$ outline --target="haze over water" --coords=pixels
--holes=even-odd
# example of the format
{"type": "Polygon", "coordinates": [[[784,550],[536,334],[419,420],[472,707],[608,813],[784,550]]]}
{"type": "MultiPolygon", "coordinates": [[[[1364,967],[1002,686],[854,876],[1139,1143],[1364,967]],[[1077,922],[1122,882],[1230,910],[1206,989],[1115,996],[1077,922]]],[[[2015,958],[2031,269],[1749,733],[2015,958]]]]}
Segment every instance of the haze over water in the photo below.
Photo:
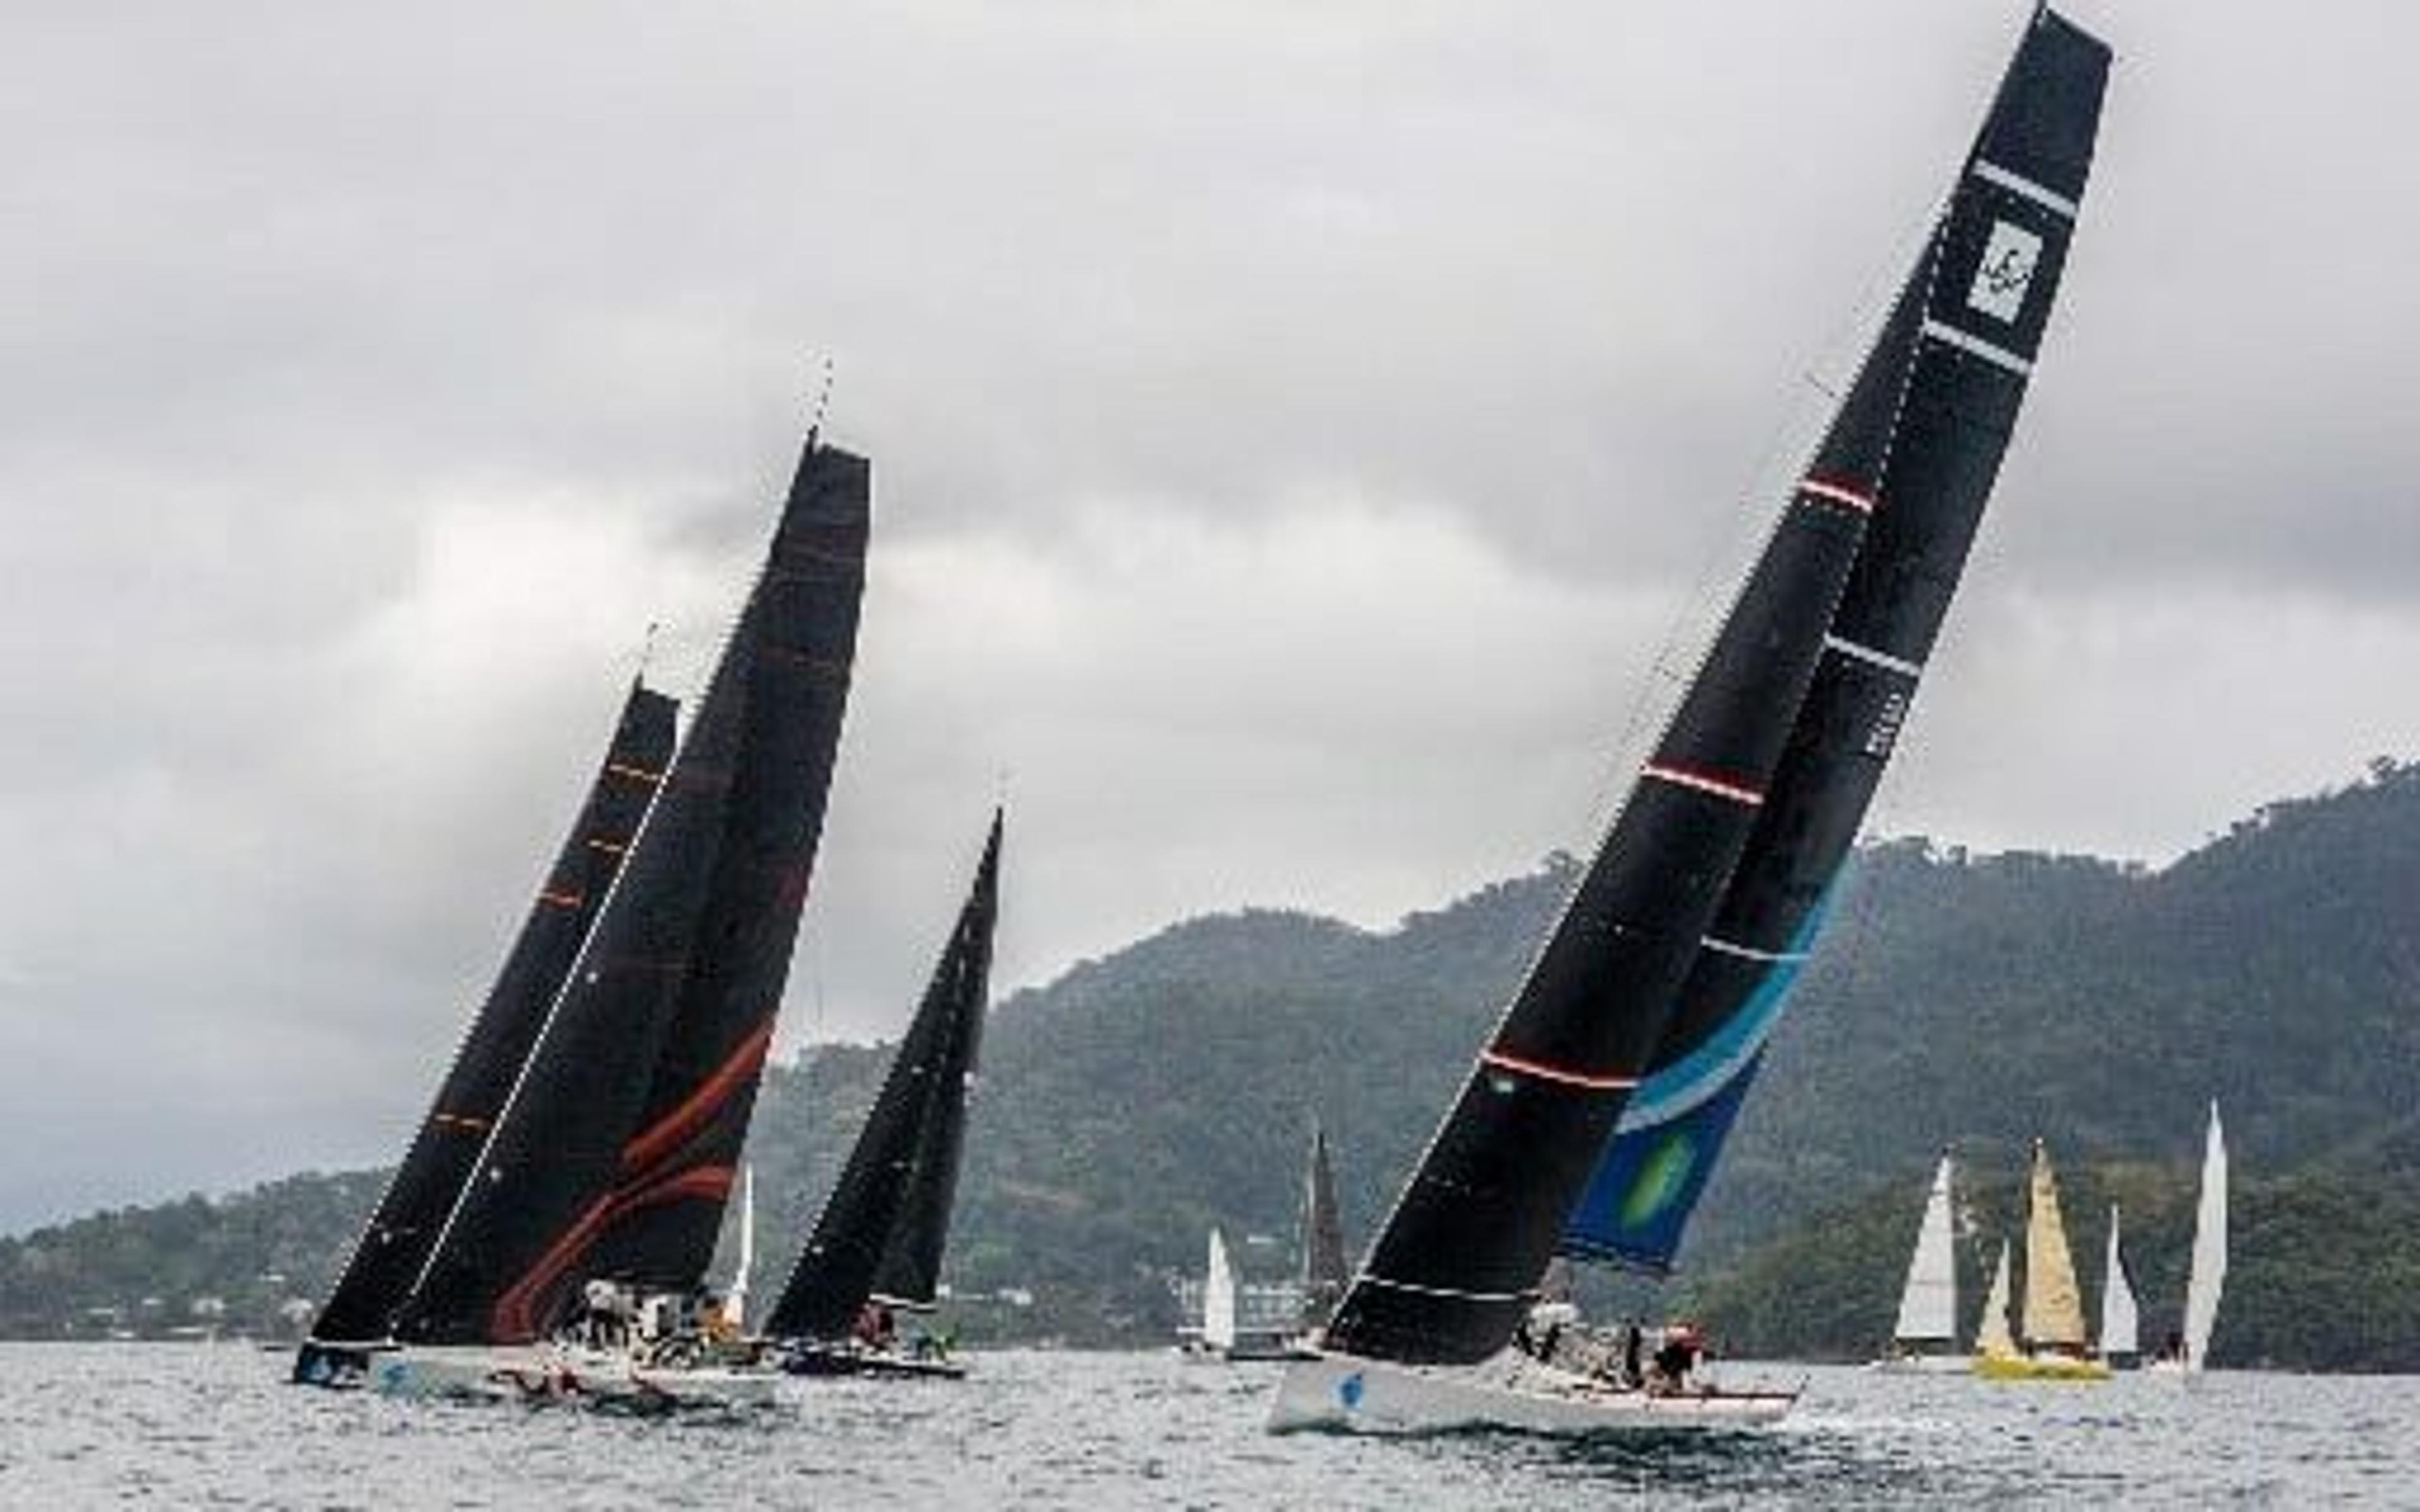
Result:
{"type": "Polygon", "coordinates": [[[410,1403],[286,1386],[283,1357],[236,1346],[0,1346],[0,1504],[312,1507],[634,1506],[1521,1506],[1600,1504],[1614,1497],[1691,1506],[2411,1504],[2420,1486],[2420,1378],[2331,1378],[2221,1373],[2191,1381],[2133,1377],[2099,1387],[2003,1386],[1821,1367],[1732,1367],[1731,1380],[1806,1376],[1809,1391],[1795,1420],[1763,1435],[1566,1443],[1486,1433],[1403,1442],[1262,1432],[1275,1368],[1187,1365],[1167,1354],[990,1352],[970,1357],[976,1377],[962,1385],[800,1384],[777,1411],[726,1418],[638,1420],[573,1410],[410,1403]]]}

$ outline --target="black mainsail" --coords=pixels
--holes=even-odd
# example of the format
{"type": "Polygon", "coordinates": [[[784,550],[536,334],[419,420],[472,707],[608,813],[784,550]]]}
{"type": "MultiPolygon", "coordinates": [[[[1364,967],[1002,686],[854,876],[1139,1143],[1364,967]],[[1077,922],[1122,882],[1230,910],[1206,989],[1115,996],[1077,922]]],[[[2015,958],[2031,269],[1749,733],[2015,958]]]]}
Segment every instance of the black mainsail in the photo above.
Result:
{"type": "Polygon", "coordinates": [[[864,575],[870,470],[866,460],[809,437],[765,563],[644,825],[398,1324],[398,1336],[422,1343],[520,1343],[550,1332],[580,1281],[607,1276],[674,1291],[695,1288],[708,1264],[782,994],[816,846],[846,696],[864,575]]]}
{"type": "Polygon", "coordinates": [[[314,1342],[369,1343],[383,1340],[454,1205],[616,872],[674,752],[677,702],[633,680],[599,770],[486,999],[472,1021],[441,1088],[310,1332],[314,1342]]]}
{"type": "Polygon", "coordinates": [[[1570,1211],[1663,1030],[1669,1006],[1746,841],[1816,663],[1864,533],[1906,359],[1869,362],[1738,594],[1701,666],[1521,988],[1484,1049],[1324,1335],[1329,1350],[1413,1364],[1473,1364],[1502,1349],[1528,1310],[1570,1211]]]}
{"type": "Polygon", "coordinates": [[[970,892],[870,1114],[798,1260],[764,1326],[768,1336],[784,1339],[845,1338],[869,1299],[910,1308],[929,1307],[935,1300],[961,1160],[969,1094],[978,1060],[997,914],[1002,818],[996,810],[970,892]]]}
{"type": "Polygon", "coordinates": [[[1959,579],[2014,426],[2059,283],[2090,167],[2110,54],[2104,44],[2046,9],[2031,22],[1900,301],[1923,304],[1916,354],[1877,488],[1878,507],[1753,835],[1680,994],[1672,1018],[1561,1241],[1564,1253],[1666,1272],[1822,921],[1823,909],[1895,745],[1959,579]]]}

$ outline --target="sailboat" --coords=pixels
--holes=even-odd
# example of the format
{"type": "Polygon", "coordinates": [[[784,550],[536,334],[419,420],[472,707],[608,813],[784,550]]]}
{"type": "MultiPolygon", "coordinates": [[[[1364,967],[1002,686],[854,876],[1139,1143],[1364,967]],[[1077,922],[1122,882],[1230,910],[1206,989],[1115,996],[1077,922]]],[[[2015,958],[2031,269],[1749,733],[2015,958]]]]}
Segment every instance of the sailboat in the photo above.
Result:
{"type": "Polygon", "coordinates": [[[2132,1368],[2139,1357],[2139,1319],[2137,1303],[2122,1262],[2119,1208],[2111,1204],[2103,1279],[2099,1353],[2115,1369],[2132,1368]]]}
{"type": "Polygon", "coordinates": [[[2047,8],[2036,10],[1948,202],[1885,329],[1885,341],[1916,340],[1919,356],[1900,394],[1874,494],[1880,501],[1779,765],[1756,813],[1754,831],[1683,982],[1638,1087],[1626,1103],[1560,1242],[1563,1254],[1659,1276],[1672,1271],[1683,1236],[1816,941],[1867,810],[1902,733],[2012,435],[2056,297],[2090,170],[2110,54],[2104,45],[2047,8]]]}
{"type": "Polygon", "coordinates": [[[692,720],[634,835],[498,1109],[480,1123],[478,1148],[410,1287],[387,1319],[392,1344],[370,1368],[371,1384],[388,1392],[598,1397],[646,1404],[769,1399],[770,1384],[745,1372],[698,1367],[701,1342],[731,1331],[705,1282],[743,1144],[813,870],[847,693],[864,574],[870,466],[810,432],[766,558],[692,720]]]}
{"type": "Polygon", "coordinates": [[[2227,1268],[2227,1196],[2228,1164],[2217,1105],[2213,1100],[2210,1111],[2181,1336],[2147,1368],[2162,1371],[2199,1372],[2206,1365],[2227,1268]]]}
{"type": "Polygon", "coordinates": [[[1974,1374],[1992,1380],[2084,1381],[2108,1380],[2108,1364],[2088,1354],[2082,1305],[2072,1259],[2058,1202],[2055,1179],[2044,1144],[2035,1141],[2030,1172],[2024,1306],[2018,1338],[2010,1341],[1998,1335],[1979,1339],[1973,1364],[1974,1374]]]}
{"type": "Polygon", "coordinates": [[[1787,1413],[1795,1393],[1637,1388],[1512,1348],[1555,1254],[1621,1257],[1620,1231],[1660,1223],[1701,1185],[1706,1153],[1683,1116],[1704,1107],[1727,1125],[1777,1001],[1807,946],[1825,876],[1802,877],[1826,846],[1808,826],[1854,828],[1865,794],[1832,768],[1875,764],[1896,740],[1918,665],[1897,640],[1935,625],[2032,366],[2087,166],[2108,51],[2046,10],[2032,21],[1955,192],[1671,719],[1330,1320],[1317,1358],[1288,1366],[1269,1426],[1401,1432],[1475,1425],[1556,1433],[1765,1423],[1787,1413]],[[1659,1120],[1637,1165],[1600,1179],[1637,1094],[1659,1120]],[[1796,922],[1777,943],[1726,931],[1726,907],[1796,922]],[[1698,1037],[1657,1084],[1658,1058],[1676,1026],[1698,1037]],[[1765,834],[1776,807],[1794,822],[1765,834]],[[1733,896],[1742,878],[1757,881],[1756,897],[1733,896]],[[1803,724],[1811,706],[1832,722],[1803,724]]]}
{"type": "Polygon", "coordinates": [[[2011,1246],[2005,1238],[2000,1245],[1993,1280],[1989,1286],[1978,1329],[1976,1349],[1978,1357],[2013,1358],[2018,1351],[2009,1316],[2011,1298],[2011,1246]]]}
{"type": "Polygon", "coordinates": [[[939,1276],[961,1162],[969,1101],[978,1064],[997,913],[1003,816],[996,810],[972,886],[913,1021],[903,1038],[865,1123],[763,1331],[783,1368],[795,1375],[963,1376],[937,1334],[905,1344],[895,1335],[896,1313],[931,1313],[938,1304],[939,1276]]]}
{"type": "Polygon", "coordinates": [[[292,1377],[299,1384],[356,1385],[381,1349],[499,1111],[613,880],[674,750],[677,702],[633,680],[597,775],[486,999],[473,1017],[432,1103],[296,1356],[292,1377]]]}
{"type": "Polygon", "coordinates": [[[1295,1342],[1297,1350],[1310,1346],[1341,1300],[1351,1279],[1328,1146],[1324,1130],[1315,1121],[1306,1165],[1298,1241],[1304,1333],[1295,1342]]]}
{"type": "Polygon", "coordinates": [[[1932,1179],[1903,1289],[1894,1331],[1892,1352],[1880,1363],[1884,1368],[1901,1371],[1965,1371],[1968,1360],[1955,1352],[1958,1304],[1957,1298],[1951,1156],[1945,1152],[1932,1179]]]}

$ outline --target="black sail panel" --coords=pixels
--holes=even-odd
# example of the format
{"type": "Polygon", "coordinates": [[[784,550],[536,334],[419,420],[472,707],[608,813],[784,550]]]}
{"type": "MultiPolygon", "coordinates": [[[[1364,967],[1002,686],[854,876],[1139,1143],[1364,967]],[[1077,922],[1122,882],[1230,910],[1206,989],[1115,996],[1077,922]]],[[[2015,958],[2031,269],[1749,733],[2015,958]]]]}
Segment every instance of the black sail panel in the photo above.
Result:
{"type": "Polygon", "coordinates": [[[2106,47],[2052,12],[2040,13],[2022,42],[1893,324],[1920,308],[1916,363],[1890,426],[1876,510],[1820,664],[1754,832],[1642,1085],[1628,1105],[1564,1237],[1564,1251],[1659,1272],[1668,1268],[1821,922],[1823,902],[1831,890],[1895,745],[1958,582],[2007,447],[2058,285],[2088,174],[2109,56],[2106,47]]]}
{"type": "Polygon", "coordinates": [[[676,702],[634,681],[589,794],[484,1002],[476,1013],[422,1123],[311,1331],[314,1340],[358,1342],[382,1340],[425,1263],[601,903],[671,757],[675,740],[676,702]]]}
{"type": "Polygon", "coordinates": [[[1870,512],[1871,478],[1810,476],[1801,482],[1640,778],[1326,1329],[1326,1346],[1346,1353],[1416,1363],[1472,1363],[1502,1349],[1531,1302],[1568,1213],[1657,1041],[1672,996],[1735,864],[1823,643],[1870,512]]]}
{"type": "MultiPolygon", "coordinates": [[[[599,1272],[589,1263],[599,1239],[635,1208],[681,1200],[721,1206],[730,1185],[728,1166],[675,1165],[670,1189],[628,1188],[626,1155],[648,1110],[677,1018],[709,986],[765,983],[771,941],[748,933],[749,912],[718,896],[737,876],[803,895],[804,867],[781,874],[749,868],[779,846],[760,843],[767,830],[795,839],[798,817],[752,810],[769,791],[808,798],[760,769],[809,745],[793,734],[764,732],[822,716],[823,705],[799,686],[845,683],[850,638],[836,634],[835,661],[809,664],[799,651],[817,625],[853,630],[861,578],[869,470],[862,458],[809,440],[764,570],[750,594],[661,789],[397,1326],[398,1337],[431,1343],[523,1342],[546,1334],[558,1320],[571,1288],[599,1272]],[[845,605],[812,605],[805,584],[815,583],[845,605]],[[743,858],[725,857],[737,838],[743,858]]],[[[712,1046],[742,1071],[701,1091],[706,1125],[727,1118],[731,1098],[752,1095],[763,1044],[746,1045],[752,1026],[712,1046]]],[[[796,901],[779,900],[752,916],[768,933],[777,918],[796,921],[796,901]]],[[[760,1009],[768,1021],[781,986],[775,972],[760,1009]]]]}
{"type": "Polygon", "coordinates": [[[698,1285],[711,1260],[775,1026],[822,831],[850,682],[869,537],[868,469],[863,460],[824,448],[810,448],[755,596],[763,619],[747,654],[747,709],[694,952],[655,1066],[649,1091],[623,1150],[609,1214],[598,1229],[584,1272],[650,1288],[683,1290],[698,1285]]]}
{"type": "Polygon", "coordinates": [[[997,811],[977,880],[932,990],[950,1001],[952,1025],[947,1054],[928,1090],[925,1115],[899,1217],[873,1279],[874,1296],[897,1304],[923,1308],[936,1301],[962,1163],[970,1101],[979,1066],[998,907],[998,874],[1001,820],[997,811]]]}
{"type": "Polygon", "coordinates": [[[1001,819],[996,814],[973,887],[861,1134],[764,1327],[769,1337],[832,1338],[846,1335],[867,1300],[878,1292],[910,1305],[932,1301],[962,1151],[967,1094],[979,1052],[996,917],[1001,819]]]}

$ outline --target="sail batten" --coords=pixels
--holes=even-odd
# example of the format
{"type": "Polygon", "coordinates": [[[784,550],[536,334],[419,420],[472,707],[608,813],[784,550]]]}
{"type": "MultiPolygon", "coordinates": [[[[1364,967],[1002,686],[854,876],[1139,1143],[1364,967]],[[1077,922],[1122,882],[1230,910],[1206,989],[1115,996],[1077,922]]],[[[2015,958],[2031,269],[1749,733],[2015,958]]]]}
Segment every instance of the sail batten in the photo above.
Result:
{"type": "MultiPolygon", "coordinates": [[[[2027,28],[1947,205],[1885,317],[1859,382],[1884,354],[1908,349],[1914,365],[1887,402],[1849,398],[1825,445],[1864,447],[1874,457],[1876,509],[1788,744],[1710,933],[1735,949],[1707,947],[1689,969],[1644,1080],[1606,1146],[1561,1241],[1562,1252],[1660,1273],[1672,1267],[1689,1219],[1753,1082],[1887,762],[1896,748],[1989,499],[2054,303],[2089,171],[2109,54],[2105,46],[2046,9],[2027,28]]],[[[1840,476],[1822,455],[1809,476],[1840,476]]]]}

